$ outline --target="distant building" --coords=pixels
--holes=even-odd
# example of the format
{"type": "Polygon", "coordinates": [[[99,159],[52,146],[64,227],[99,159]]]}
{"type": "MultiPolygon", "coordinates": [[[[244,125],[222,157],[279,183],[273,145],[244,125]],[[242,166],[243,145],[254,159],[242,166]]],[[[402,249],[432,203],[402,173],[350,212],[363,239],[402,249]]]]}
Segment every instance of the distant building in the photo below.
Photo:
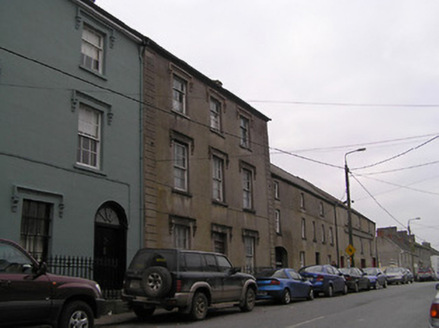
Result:
{"type": "Polygon", "coordinates": [[[413,235],[408,235],[407,230],[398,231],[396,227],[386,227],[377,229],[377,241],[380,265],[384,267],[393,265],[411,269],[415,275],[418,269],[424,267],[426,268],[431,267],[430,258],[431,255],[439,255],[439,252],[431,247],[430,243],[424,242],[421,244],[416,243],[415,236],[413,235]]]}
{"type": "MultiPolygon", "coordinates": [[[[275,234],[274,241],[277,266],[288,266],[298,269],[303,266],[318,264],[335,264],[341,267],[349,266],[349,255],[345,253],[349,242],[347,219],[347,208],[337,199],[308,182],[272,165],[271,167],[274,198],[274,226],[275,234]]],[[[352,211],[353,225],[353,232],[355,265],[359,267],[376,266],[375,223],[355,211],[352,211]]]]}

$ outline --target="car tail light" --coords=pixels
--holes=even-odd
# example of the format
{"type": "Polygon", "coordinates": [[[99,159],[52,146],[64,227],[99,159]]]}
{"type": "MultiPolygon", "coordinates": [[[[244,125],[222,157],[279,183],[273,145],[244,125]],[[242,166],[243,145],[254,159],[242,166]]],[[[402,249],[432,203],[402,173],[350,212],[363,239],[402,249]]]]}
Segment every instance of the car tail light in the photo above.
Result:
{"type": "Polygon", "coordinates": [[[270,283],[270,285],[280,285],[280,282],[277,280],[271,280],[270,283]]]}
{"type": "Polygon", "coordinates": [[[345,280],[350,281],[352,279],[351,276],[345,276],[345,280]]]}
{"type": "Polygon", "coordinates": [[[176,292],[180,292],[182,288],[182,280],[178,279],[176,282],[176,292]]]}
{"type": "Polygon", "coordinates": [[[434,302],[431,306],[430,311],[430,317],[433,318],[439,318],[439,304],[435,303],[434,302]]]}
{"type": "Polygon", "coordinates": [[[324,276],[322,275],[318,275],[316,279],[316,280],[322,282],[320,281],[324,281],[324,276]]]}

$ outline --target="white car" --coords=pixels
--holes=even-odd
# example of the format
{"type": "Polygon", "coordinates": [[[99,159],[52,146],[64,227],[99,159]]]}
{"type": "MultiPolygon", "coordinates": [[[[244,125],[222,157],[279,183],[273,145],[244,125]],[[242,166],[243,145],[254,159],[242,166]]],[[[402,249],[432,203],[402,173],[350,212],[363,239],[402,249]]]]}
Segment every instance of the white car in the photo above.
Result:
{"type": "Polygon", "coordinates": [[[436,287],[437,293],[435,297],[432,302],[430,309],[430,328],[435,328],[439,327],[439,284],[437,284],[436,287]]]}

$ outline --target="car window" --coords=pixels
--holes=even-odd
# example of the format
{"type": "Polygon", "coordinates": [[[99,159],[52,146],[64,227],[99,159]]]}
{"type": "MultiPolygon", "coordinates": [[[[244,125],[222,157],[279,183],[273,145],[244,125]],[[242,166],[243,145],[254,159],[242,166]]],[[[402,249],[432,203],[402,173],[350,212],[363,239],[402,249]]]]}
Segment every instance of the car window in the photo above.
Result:
{"type": "Polygon", "coordinates": [[[184,255],[186,264],[186,270],[189,271],[203,271],[204,264],[203,257],[199,254],[193,253],[189,253],[184,255]]]}
{"type": "Polygon", "coordinates": [[[288,277],[284,270],[277,270],[272,276],[273,278],[288,279],[288,277]]]}
{"type": "Polygon", "coordinates": [[[288,270],[288,272],[293,279],[297,280],[301,280],[301,277],[296,271],[292,270],[288,270]]]}
{"type": "Polygon", "coordinates": [[[215,272],[219,271],[218,268],[215,257],[213,254],[205,254],[204,257],[206,264],[205,271],[211,272],[215,272]]]}
{"type": "Polygon", "coordinates": [[[230,270],[232,267],[231,263],[229,261],[226,257],[222,256],[217,256],[218,265],[221,271],[225,272],[230,270]]]}
{"type": "Polygon", "coordinates": [[[337,274],[334,269],[330,266],[327,266],[326,269],[327,273],[332,274],[337,274]]]}
{"type": "Polygon", "coordinates": [[[323,267],[321,266],[311,266],[313,267],[308,267],[303,269],[302,271],[304,272],[313,273],[319,273],[323,271],[323,267]]]}
{"type": "Polygon", "coordinates": [[[32,264],[31,260],[20,251],[14,247],[10,245],[6,244],[0,244],[0,272],[13,273],[23,273],[25,269],[30,268],[32,264]]]}

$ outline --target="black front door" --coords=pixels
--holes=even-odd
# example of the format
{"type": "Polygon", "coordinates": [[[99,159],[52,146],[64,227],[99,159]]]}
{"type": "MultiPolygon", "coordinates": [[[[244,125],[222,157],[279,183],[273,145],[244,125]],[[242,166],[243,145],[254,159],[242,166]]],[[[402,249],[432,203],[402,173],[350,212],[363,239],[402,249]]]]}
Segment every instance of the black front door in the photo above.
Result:
{"type": "Polygon", "coordinates": [[[101,286],[105,290],[121,290],[126,266],[126,227],[122,212],[113,206],[107,204],[100,208],[96,215],[95,225],[94,268],[94,278],[101,286]]]}

